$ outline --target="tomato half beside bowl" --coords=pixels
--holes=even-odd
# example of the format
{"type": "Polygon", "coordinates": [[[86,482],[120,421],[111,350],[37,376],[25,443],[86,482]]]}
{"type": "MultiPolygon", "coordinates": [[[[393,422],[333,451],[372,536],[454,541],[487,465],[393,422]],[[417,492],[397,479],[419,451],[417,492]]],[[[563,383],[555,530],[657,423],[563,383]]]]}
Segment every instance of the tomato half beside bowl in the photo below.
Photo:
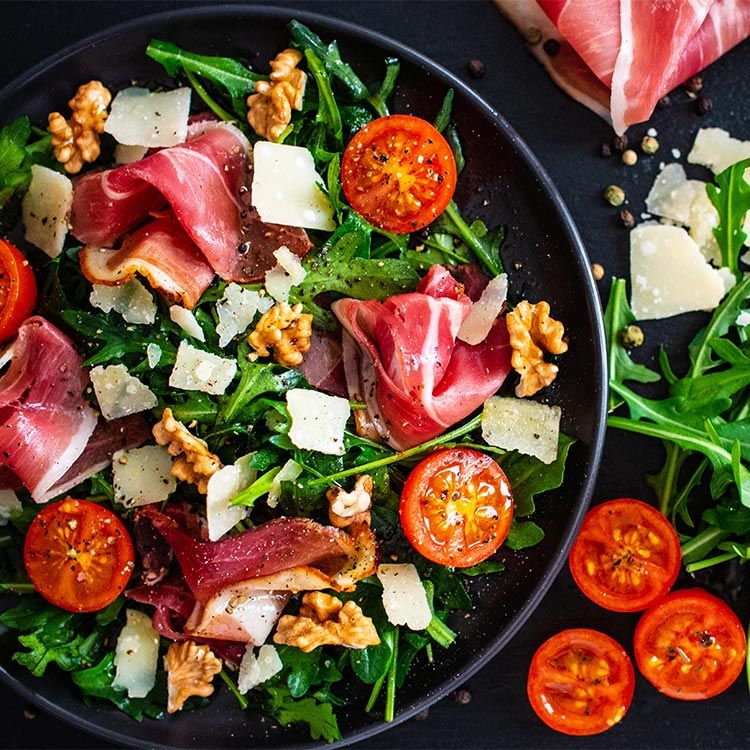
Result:
{"type": "Polygon", "coordinates": [[[37,287],[35,278],[32,268],[22,253],[12,243],[0,238],[0,344],[15,337],[21,325],[31,314],[36,304],[37,296],[37,287]]]}

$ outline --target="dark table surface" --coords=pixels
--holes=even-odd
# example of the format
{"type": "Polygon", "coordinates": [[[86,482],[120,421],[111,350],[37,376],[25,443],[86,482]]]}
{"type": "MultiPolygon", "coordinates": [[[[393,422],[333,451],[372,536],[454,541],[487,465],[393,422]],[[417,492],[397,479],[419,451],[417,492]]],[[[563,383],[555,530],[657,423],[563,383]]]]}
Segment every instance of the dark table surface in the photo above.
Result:
{"type": "MultiPolygon", "coordinates": [[[[523,41],[490,2],[376,2],[283,2],[277,3],[346,19],[385,33],[426,54],[466,80],[510,121],[548,170],[574,215],[591,258],[607,269],[601,292],[606,296],[609,275],[627,275],[627,232],[619,225],[618,212],[604,204],[600,191],[610,183],[620,184],[628,193],[636,218],[643,209],[643,200],[662,160],[672,162],[672,148],[686,155],[698,126],[722,126],[738,137],[750,139],[750,42],[746,42],[712,66],[704,75],[705,89],[715,105],[711,115],[699,118],[684,91],[673,94],[671,107],[659,109],[649,124],[657,128],[661,147],[657,156],[630,167],[599,157],[599,145],[612,135],[607,124],[560,92],[524,48],[523,41]],[[476,57],[486,64],[486,74],[479,81],[468,78],[467,62],[476,57]]],[[[730,748],[746,746],[750,723],[750,696],[743,678],[719,698],[697,704],[668,700],[639,677],[633,704],[624,722],[605,734],[589,738],[568,738],[548,730],[532,713],[525,696],[526,673],[533,651],[551,634],[568,627],[593,627],[612,635],[630,650],[636,617],[609,613],[594,606],[577,591],[566,568],[515,640],[465,686],[463,695],[447,698],[433,707],[428,716],[409,721],[360,745],[364,748],[730,748]]],[[[2,85],[54,51],[119,21],[191,3],[143,2],[4,2],[0,4],[0,65],[2,85]]],[[[642,476],[659,468],[662,458],[660,446],[626,434],[610,432],[594,503],[620,495],[654,499],[642,476]]],[[[24,748],[102,748],[102,742],[24,705],[8,688],[0,686],[4,720],[0,746],[24,748]]],[[[638,358],[651,361],[658,343],[665,343],[678,364],[690,337],[704,321],[701,315],[689,315],[644,326],[648,342],[638,358]]],[[[741,590],[736,609],[745,620],[750,612],[749,603],[741,590]]],[[[632,137],[640,140],[648,125],[634,127],[632,137]]]]}

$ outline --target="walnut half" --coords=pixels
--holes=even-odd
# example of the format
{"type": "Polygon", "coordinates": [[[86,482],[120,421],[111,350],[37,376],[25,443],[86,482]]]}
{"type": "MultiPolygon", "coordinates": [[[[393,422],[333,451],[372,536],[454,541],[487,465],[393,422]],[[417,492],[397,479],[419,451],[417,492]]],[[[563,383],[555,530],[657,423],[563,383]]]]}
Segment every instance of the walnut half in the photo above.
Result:
{"type": "Polygon", "coordinates": [[[365,523],[369,525],[371,519],[370,512],[372,501],[373,484],[371,476],[366,475],[357,475],[354,487],[348,492],[340,487],[334,487],[328,490],[327,495],[329,502],[329,518],[332,524],[339,528],[344,528],[356,523],[365,523]]]}
{"type": "Polygon", "coordinates": [[[380,639],[371,619],[364,614],[359,606],[353,601],[347,601],[344,605],[339,598],[317,591],[305,593],[302,598],[302,605],[298,615],[285,615],[280,618],[274,638],[274,643],[294,646],[307,653],[322,645],[338,645],[358,649],[380,644],[380,639]]]}
{"type": "Polygon", "coordinates": [[[303,360],[303,355],[310,350],[312,330],[312,315],[303,313],[301,303],[291,306],[285,301],[276,304],[261,316],[254,330],[248,337],[248,341],[261,357],[268,357],[272,348],[276,362],[289,367],[298,366],[303,360]]]}
{"type": "Polygon", "coordinates": [[[564,325],[550,317],[550,305],[545,301],[533,304],[524,299],[505,317],[512,351],[511,365],[521,375],[521,379],[515,390],[516,396],[521,397],[531,396],[554,381],[559,369],[555,364],[544,362],[544,353],[561,354],[567,351],[569,345],[563,340],[564,325]]]}
{"type": "Polygon", "coordinates": [[[191,640],[179,643],[175,642],[171,644],[164,659],[167,672],[168,700],[167,713],[172,714],[182,709],[186,700],[193,696],[208,697],[213,693],[214,689],[212,678],[222,670],[222,661],[215,656],[208,646],[200,645],[191,640]]]}

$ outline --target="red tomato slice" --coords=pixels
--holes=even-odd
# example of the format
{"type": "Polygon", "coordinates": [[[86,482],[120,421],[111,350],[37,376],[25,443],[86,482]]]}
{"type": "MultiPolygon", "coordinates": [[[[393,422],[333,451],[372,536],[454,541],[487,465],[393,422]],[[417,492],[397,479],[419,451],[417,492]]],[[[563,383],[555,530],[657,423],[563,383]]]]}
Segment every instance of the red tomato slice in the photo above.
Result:
{"type": "Polygon", "coordinates": [[[631,661],[624,649],[609,636],[591,629],[571,629],[559,633],[548,640],[539,648],[532,659],[527,682],[527,694],[533,710],[543,722],[556,731],[570,735],[592,735],[605,731],[621,721],[629,709],[634,692],[635,676],[631,661]]]}
{"type": "Polygon", "coordinates": [[[129,535],[121,520],[109,510],[90,501],[69,498],[44,507],[30,525],[25,541],[24,560],[27,573],[39,594],[56,606],[71,612],[97,611],[108,605],[123,591],[129,580],[134,567],[134,549],[129,535]]]}
{"type": "Polygon", "coordinates": [[[37,298],[37,289],[35,277],[30,265],[20,251],[14,245],[0,238],[0,344],[14,337],[23,321],[29,317],[35,306],[37,298]]]}
{"type": "Polygon", "coordinates": [[[427,559],[446,566],[469,567],[484,560],[496,552],[508,534],[513,514],[513,502],[509,481],[499,465],[488,456],[472,449],[455,448],[441,450],[429,456],[416,466],[405,483],[401,497],[400,508],[401,525],[412,546],[427,559]]]}
{"type": "Polygon", "coordinates": [[[737,616],[723,601],[698,588],[672,592],[642,615],[635,630],[635,653],[637,666],[646,679],[665,695],[682,700],[701,700],[715,696],[730,687],[743,670],[747,648],[745,631],[737,616]]]}
{"type": "Polygon", "coordinates": [[[624,498],[609,501],[592,509],[585,518],[570,554],[569,561],[573,577],[582,592],[595,603],[611,611],[630,612],[644,610],[669,592],[679,573],[681,562],[681,551],[678,536],[669,521],[656,509],[638,500],[624,498]]]}
{"type": "Polygon", "coordinates": [[[427,226],[442,213],[452,198],[456,185],[457,171],[452,151],[445,139],[430,123],[420,118],[408,115],[393,115],[374,120],[355,134],[344,152],[341,165],[342,189],[351,206],[374,226],[395,233],[409,233],[427,226]]]}

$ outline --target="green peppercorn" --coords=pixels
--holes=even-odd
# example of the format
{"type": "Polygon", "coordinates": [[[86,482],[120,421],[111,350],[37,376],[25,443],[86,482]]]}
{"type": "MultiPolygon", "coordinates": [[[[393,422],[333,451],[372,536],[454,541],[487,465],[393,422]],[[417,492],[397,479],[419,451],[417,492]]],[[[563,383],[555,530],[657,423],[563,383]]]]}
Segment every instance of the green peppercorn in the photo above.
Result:
{"type": "Polygon", "coordinates": [[[657,139],[653,136],[645,135],[641,142],[641,149],[643,153],[649,155],[653,155],[657,151],[659,147],[659,143],[657,139]]]}
{"type": "Polygon", "coordinates": [[[625,193],[621,187],[614,185],[609,185],[604,192],[604,198],[611,206],[619,206],[625,201],[625,193]]]}
{"type": "Polygon", "coordinates": [[[630,325],[622,331],[620,336],[622,345],[628,348],[636,348],[641,346],[644,342],[644,334],[641,328],[635,325],[630,325]]]}

